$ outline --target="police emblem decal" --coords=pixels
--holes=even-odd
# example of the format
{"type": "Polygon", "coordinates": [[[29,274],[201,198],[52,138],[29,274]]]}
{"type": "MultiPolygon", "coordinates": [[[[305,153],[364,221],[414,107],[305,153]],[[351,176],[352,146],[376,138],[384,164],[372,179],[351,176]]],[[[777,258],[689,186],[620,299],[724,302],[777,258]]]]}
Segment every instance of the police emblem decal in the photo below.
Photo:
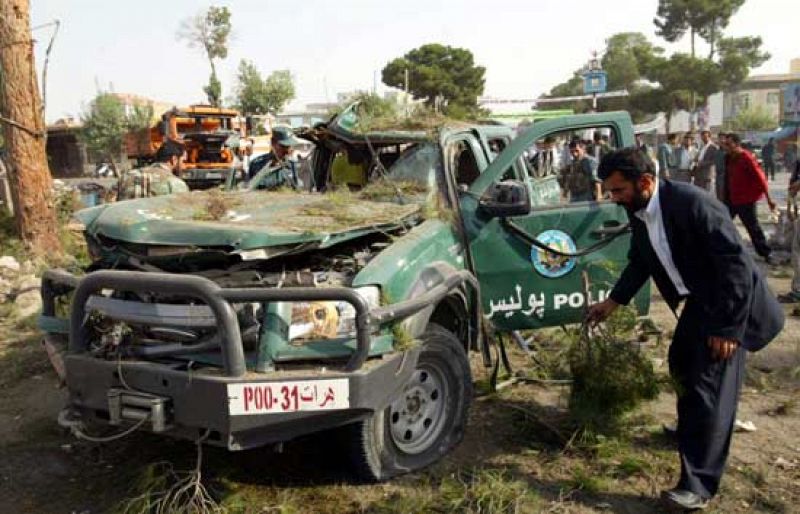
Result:
{"type": "MultiPolygon", "coordinates": [[[[531,251],[531,261],[536,271],[543,276],[550,278],[557,278],[565,275],[571,271],[575,266],[577,261],[576,258],[564,257],[551,252],[547,252],[533,245],[531,251]]],[[[548,230],[539,234],[536,238],[538,241],[555,250],[565,253],[572,253],[576,252],[576,246],[571,236],[564,232],[559,230],[548,230]]]]}

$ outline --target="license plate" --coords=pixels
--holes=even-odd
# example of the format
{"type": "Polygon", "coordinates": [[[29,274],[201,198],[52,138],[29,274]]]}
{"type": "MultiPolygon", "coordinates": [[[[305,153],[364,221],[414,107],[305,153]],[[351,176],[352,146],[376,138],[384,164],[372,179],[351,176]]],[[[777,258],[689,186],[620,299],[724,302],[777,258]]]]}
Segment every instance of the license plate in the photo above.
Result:
{"type": "Polygon", "coordinates": [[[208,172],[204,175],[206,179],[218,179],[222,178],[222,173],[220,172],[208,172]]]}
{"type": "Polygon", "coordinates": [[[227,389],[230,415],[245,415],[345,409],[349,407],[349,379],[328,379],[326,380],[273,382],[267,383],[261,382],[228,384],[227,389]]]}

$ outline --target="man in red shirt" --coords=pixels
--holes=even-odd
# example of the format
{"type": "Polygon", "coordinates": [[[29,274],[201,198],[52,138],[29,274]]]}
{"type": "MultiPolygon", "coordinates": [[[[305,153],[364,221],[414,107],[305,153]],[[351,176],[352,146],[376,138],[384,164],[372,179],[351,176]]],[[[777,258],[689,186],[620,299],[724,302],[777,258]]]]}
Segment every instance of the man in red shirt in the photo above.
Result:
{"type": "Polygon", "coordinates": [[[756,211],[756,203],[765,196],[770,209],[775,211],[776,205],[769,195],[768,185],[765,174],[752,154],[744,149],[741,145],[741,139],[738,134],[732,133],[727,136],[726,145],[728,153],[725,166],[726,170],[727,189],[726,202],[732,218],[739,216],[749,235],[757,254],[770,263],[771,250],[767,243],[766,238],[757,218],[756,211]]]}

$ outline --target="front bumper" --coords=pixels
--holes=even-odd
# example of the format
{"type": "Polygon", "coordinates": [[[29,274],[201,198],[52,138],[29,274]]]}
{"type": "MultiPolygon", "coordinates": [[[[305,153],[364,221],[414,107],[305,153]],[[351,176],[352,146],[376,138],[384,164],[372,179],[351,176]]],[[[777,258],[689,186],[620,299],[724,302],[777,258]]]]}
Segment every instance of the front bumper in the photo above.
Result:
{"type": "Polygon", "coordinates": [[[183,439],[196,440],[208,432],[207,442],[233,450],[242,450],[282,441],[357,421],[385,408],[410,378],[415,368],[420,348],[415,348],[407,352],[384,357],[353,373],[315,372],[271,373],[268,380],[262,373],[240,378],[205,375],[172,369],[166,366],[148,362],[117,362],[100,360],[84,354],[68,355],[64,359],[70,400],[69,409],[84,419],[120,425],[128,425],[149,416],[142,429],[183,439]],[[234,399],[229,397],[230,384],[246,384],[258,387],[281,382],[289,377],[293,382],[324,383],[333,379],[347,379],[349,395],[347,409],[317,410],[255,414],[237,414],[233,406],[234,399]],[[155,410],[134,402],[142,393],[149,394],[163,414],[156,417],[155,410]],[[119,405],[121,396],[132,390],[130,397],[119,405]]]}
{"type": "Polygon", "coordinates": [[[232,168],[191,168],[182,170],[181,178],[186,183],[190,190],[204,190],[224,184],[229,185],[234,177],[237,181],[243,179],[243,171],[232,168]]]}
{"type": "MultiPolygon", "coordinates": [[[[97,271],[80,278],[56,269],[45,273],[42,282],[43,313],[40,325],[46,330],[57,325],[56,298],[73,293],[67,329],[69,335],[67,351],[61,356],[72,413],[121,425],[142,421],[142,429],[194,440],[207,432],[210,443],[238,450],[281,441],[356,421],[386,407],[413,375],[420,347],[368,359],[374,333],[392,321],[403,319],[436,304],[466,281],[476,285],[472,274],[463,270],[452,273],[426,292],[410,300],[374,309],[352,288],[222,288],[206,278],[192,275],[107,270],[97,271]],[[356,348],[344,364],[326,361],[327,367],[295,364],[278,371],[247,363],[239,323],[232,304],[256,302],[333,301],[348,301],[356,312],[356,348]],[[90,336],[85,320],[98,305],[111,319],[144,325],[183,327],[217,327],[215,339],[198,346],[207,352],[209,344],[220,350],[222,366],[193,370],[190,359],[141,358],[108,360],[90,354],[90,336]],[[341,385],[337,393],[348,397],[327,410],[325,400],[307,409],[300,408],[242,413],[235,392],[246,388],[279,391],[282,386],[326,390],[333,381],[341,385]],[[147,293],[152,292],[197,299],[196,305],[146,303],[108,297],[107,290],[147,293]]],[[[186,357],[185,347],[179,355],[186,357]]]]}

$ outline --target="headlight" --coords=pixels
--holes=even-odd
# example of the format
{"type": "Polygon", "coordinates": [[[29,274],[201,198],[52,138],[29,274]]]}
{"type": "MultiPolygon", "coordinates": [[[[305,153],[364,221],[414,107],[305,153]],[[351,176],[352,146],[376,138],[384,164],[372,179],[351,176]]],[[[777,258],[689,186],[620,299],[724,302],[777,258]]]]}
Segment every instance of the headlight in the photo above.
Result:
{"type": "MultiPolygon", "coordinates": [[[[304,339],[330,339],[355,335],[355,323],[356,311],[350,303],[343,301],[321,301],[317,302],[292,302],[292,309],[291,324],[289,330],[289,340],[304,339]]],[[[354,289],[367,303],[370,309],[380,306],[380,289],[376,286],[365,286],[354,289]]]]}

